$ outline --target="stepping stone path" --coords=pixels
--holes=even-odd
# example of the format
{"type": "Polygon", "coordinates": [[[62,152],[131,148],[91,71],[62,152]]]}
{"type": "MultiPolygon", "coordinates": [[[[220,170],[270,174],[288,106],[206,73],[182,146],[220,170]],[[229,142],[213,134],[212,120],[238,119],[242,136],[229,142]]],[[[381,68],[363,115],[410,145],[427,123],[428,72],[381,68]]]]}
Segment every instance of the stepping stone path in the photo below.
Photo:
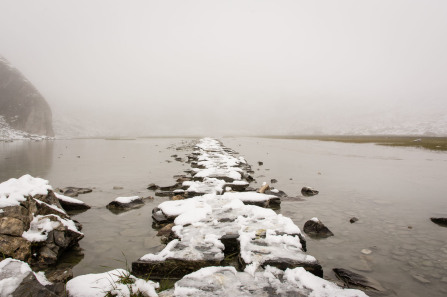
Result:
{"type": "MultiPolygon", "coordinates": [[[[166,279],[182,279],[176,283],[176,288],[194,279],[194,292],[201,296],[201,286],[206,287],[203,291],[208,291],[207,284],[209,278],[224,277],[237,285],[237,279],[243,279],[246,286],[257,287],[255,278],[272,278],[277,282],[280,290],[286,289],[307,297],[314,289],[295,286],[282,278],[284,273],[296,275],[301,274],[307,278],[311,275],[322,282],[328,282],[318,278],[323,276],[322,267],[314,257],[307,254],[304,236],[291,219],[264,207],[278,206],[280,202],[280,195],[258,193],[245,191],[252,179],[249,173],[251,169],[243,157],[237,157],[235,152],[223,146],[219,141],[209,138],[204,138],[199,141],[188,160],[192,167],[191,178],[181,183],[178,189],[170,188],[169,192],[176,195],[183,194],[186,199],[165,201],[152,211],[154,226],[161,227],[170,224],[163,233],[163,237],[169,241],[163,250],[155,254],[146,254],[132,264],[132,273],[137,276],[148,277],[155,280],[166,279]]],[[[203,292],[203,296],[210,296],[225,288],[219,287],[215,292],[203,292]]],[[[367,296],[360,291],[348,296],[367,296]]],[[[344,291],[334,284],[328,283],[334,288],[344,291]]],[[[180,292],[165,293],[180,296],[180,292]]],[[[218,296],[230,296],[221,291],[218,296]]]]}

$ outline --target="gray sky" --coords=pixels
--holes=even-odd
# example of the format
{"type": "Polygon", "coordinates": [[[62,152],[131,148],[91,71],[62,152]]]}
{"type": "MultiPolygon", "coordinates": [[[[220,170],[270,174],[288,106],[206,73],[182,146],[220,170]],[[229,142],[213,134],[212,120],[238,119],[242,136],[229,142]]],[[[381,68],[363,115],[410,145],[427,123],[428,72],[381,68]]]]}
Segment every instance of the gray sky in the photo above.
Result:
{"type": "Polygon", "coordinates": [[[0,53],[22,72],[40,91],[49,102],[59,126],[93,126],[100,131],[114,131],[119,134],[201,133],[220,134],[239,132],[256,133],[312,133],[343,132],[353,128],[368,129],[376,126],[411,127],[422,121],[436,130],[438,125],[447,132],[447,63],[447,0],[352,1],[241,1],[120,1],[0,0],[0,53]]]}

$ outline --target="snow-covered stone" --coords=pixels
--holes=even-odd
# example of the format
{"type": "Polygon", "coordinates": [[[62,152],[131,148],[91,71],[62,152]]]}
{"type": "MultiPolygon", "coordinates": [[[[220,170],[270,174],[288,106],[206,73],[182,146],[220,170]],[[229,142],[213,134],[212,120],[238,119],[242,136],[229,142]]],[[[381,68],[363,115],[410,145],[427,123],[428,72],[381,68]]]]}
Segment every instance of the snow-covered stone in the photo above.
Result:
{"type": "Polygon", "coordinates": [[[158,296],[155,290],[159,287],[158,283],[137,278],[132,275],[127,271],[123,269],[116,269],[108,272],[95,274],[89,274],[78,276],[67,282],[66,288],[69,297],[104,297],[108,292],[112,296],[128,297],[135,296],[139,293],[143,295],[141,296],[154,297],[158,296]]]}
{"type": "Polygon", "coordinates": [[[325,297],[331,296],[350,297],[367,297],[367,295],[360,290],[348,289],[344,289],[330,282],[316,276],[308,272],[304,269],[300,267],[283,271],[272,267],[268,266],[263,269],[256,271],[254,275],[244,272],[239,272],[233,267],[209,267],[201,269],[184,277],[176,283],[174,289],[159,295],[165,297],[181,297],[194,296],[203,297],[226,296],[279,296],[302,296],[325,297]]]}

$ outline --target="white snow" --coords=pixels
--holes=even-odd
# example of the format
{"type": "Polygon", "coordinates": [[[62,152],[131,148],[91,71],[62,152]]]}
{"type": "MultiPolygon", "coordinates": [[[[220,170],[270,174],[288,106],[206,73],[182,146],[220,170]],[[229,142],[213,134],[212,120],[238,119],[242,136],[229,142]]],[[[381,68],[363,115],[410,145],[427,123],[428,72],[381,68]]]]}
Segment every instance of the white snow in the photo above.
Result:
{"type": "Polygon", "coordinates": [[[131,196],[127,197],[118,197],[113,201],[116,201],[120,203],[127,204],[138,199],[141,199],[141,197],[137,196],[131,196]]]}
{"type": "Polygon", "coordinates": [[[34,199],[37,203],[46,205],[48,207],[53,208],[51,209],[55,210],[60,213],[65,214],[67,213],[62,209],[58,207],[55,205],[49,204],[38,199],[35,199],[34,197],[34,199]]]}
{"type": "Polygon", "coordinates": [[[20,205],[20,203],[26,200],[25,196],[44,195],[48,195],[48,190],[52,190],[52,187],[48,183],[48,181],[40,178],[35,178],[28,174],[16,179],[17,178],[12,178],[0,184],[0,207],[3,208],[4,207],[20,205]]]}
{"type": "Polygon", "coordinates": [[[113,296],[126,297],[130,297],[132,293],[142,292],[143,296],[155,297],[158,296],[155,290],[160,286],[156,283],[137,278],[131,275],[130,278],[135,282],[132,284],[123,284],[119,282],[121,278],[129,275],[129,272],[123,269],[116,269],[111,271],[103,273],[82,275],[74,278],[66,283],[66,287],[69,297],[103,297],[109,291],[113,296]]]}
{"type": "Polygon", "coordinates": [[[3,116],[0,115],[0,141],[24,140],[34,140],[39,141],[37,140],[55,139],[50,137],[40,135],[32,134],[19,130],[17,130],[11,127],[6,121],[3,116]]]}
{"type": "Polygon", "coordinates": [[[29,273],[33,273],[39,282],[43,285],[47,285],[52,284],[46,278],[43,272],[34,273],[27,263],[11,258],[7,258],[0,262],[0,296],[11,296],[18,287],[23,280],[29,273]]]}
{"type": "Polygon", "coordinates": [[[244,202],[260,202],[267,201],[273,198],[277,198],[277,197],[273,195],[269,195],[261,193],[253,192],[227,192],[223,194],[223,197],[234,198],[236,198],[244,202]]]}
{"type": "Polygon", "coordinates": [[[57,193],[55,193],[55,196],[60,200],[70,203],[76,204],[80,204],[84,205],[85,203],[82,201],[78,199],[70,197],[57,193]]]}
{"type": "Polygon", "coordinates": [[[316,222],[317,224],[320,220],[316,217],[314,217],[309,220],[316,222]]]}
{"type": "Polygon", "coordinates": [[[175,284],[174,292],[173,296],[180,297],[193,296],[202,297],[225,296],[276,296],[294,296],[327,297],[337,296],[344,297],[367,297],[367,295],[359,290],[341,288],[334,284],[321,278],[317,277],[301,268],[289,269],[282,271],[276,268],[268,266],[264,269],[255,270],[253,266],[249,266],[246,272],[237,272],[234,267],[207,267],[187,275],[175,284]],[[267,292],[265,288],[269,288],[267,292]]]}
{"type": "Polygon", "coordinates": [[[54,214],[48,215],[39,215],[34,217],[30,224],[30,228],[22,234],[22,237],[32,242],[38,242],[43,241],[47,239],[48,233],[57,228],[62,224],[65,227],[72,231],[82,234],[82,233],[78,231],[73,221],[68,219],[64,219],[54,214]],[[51,217],[57,220],[51,220],[50,217],[51,217]]]}

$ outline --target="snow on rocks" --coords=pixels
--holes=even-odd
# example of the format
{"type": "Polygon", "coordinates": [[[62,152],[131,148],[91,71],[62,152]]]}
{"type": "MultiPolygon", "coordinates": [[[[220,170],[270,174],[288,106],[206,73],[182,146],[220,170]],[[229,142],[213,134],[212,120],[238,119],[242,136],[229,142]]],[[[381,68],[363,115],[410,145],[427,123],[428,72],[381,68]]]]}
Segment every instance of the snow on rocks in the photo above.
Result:
{"type": "Polygon", "coordinates": [[[55,194],[64,210],[69,211],[78,211],[90,209],[90,206],[88,205],[84,202],[78,199],[67,196],[61,194],[55,193],[55,194]]]}
{"type": "Polygon", "coordinates": [[[172,221],[176,224],[171,230],[171,238],[175,238],[158,254],[147,254],[132,264],[132,271],[137,275],[147,275],[150,271],[151,278],[161,278],[170,272],[170,277],[179,278],[186,274],[205,266],[221,265],[226,253],[233,250],[241,253],[240,265],[245,266],[252,264],[257,267],[262,266],[267,262],[279,267],[293,267],[302,266],[318,275],[322,275],[322,268],[314,257],[305,254],[304,239],[298,227],[288,218],[276,213],[272,210],[252,205],[246,205],[235,195],[222,195],[208,194],[184,200],[168,201],[161,203],[156,210],[167,221],[172,221]]]}
{"type": "Polygon", "coordinates": [[[5,256],[15,258],[36,265],[50,265],[56,263],[60,255],[66,250],[77,244],[83,237],[80,224],[70,219],[69,215],[63,210],[58,198],[54,194],[47,180],[33,177],[29,175],[25,175],[17,179],[13,178],[0,184],[0,227],[0,252],[5,256]]]}
{"type": "Polygon", "coordinates": [[[162,292],[159,296],[168,297],[177,297],[196,296],[201,297],[224,296],[305,296],[325,297],[327,296],[354,297],[367,297],[367,295],[361,291],[352,289],[344,289],[330,282],[315,276],[300,267],[283,271],[267,265],[263,270],[256,272],[254,276],[244,272],[239,272],[233,267],[208,267],[187,275],[175,284],[174,288],[166,292],[162,292]]]}
{"type": "Polygon", "coordinates": [[[33,272],[27,263],[15,259],[7,258],[0,262],[0,296],[28,296],[32,291],[32,296],[45,296],[49,297],[54,296],[58,296],[60,292],[53,291],[52,283],[47,280],[42,272],[36,273],[33,272]]]}
{"type": "Polygon", "coordinates": [[[159,284],[151,281],[147,281],[135,277],[125,270],[121,269],[116,269],[108,272],[95,274],[89,274],[78,276],[67,282],[66,288],[69,297],[92,297],[115,296],[125,297],[136,296],[157,297],[156,289],[159,288],[159,284]]]}

